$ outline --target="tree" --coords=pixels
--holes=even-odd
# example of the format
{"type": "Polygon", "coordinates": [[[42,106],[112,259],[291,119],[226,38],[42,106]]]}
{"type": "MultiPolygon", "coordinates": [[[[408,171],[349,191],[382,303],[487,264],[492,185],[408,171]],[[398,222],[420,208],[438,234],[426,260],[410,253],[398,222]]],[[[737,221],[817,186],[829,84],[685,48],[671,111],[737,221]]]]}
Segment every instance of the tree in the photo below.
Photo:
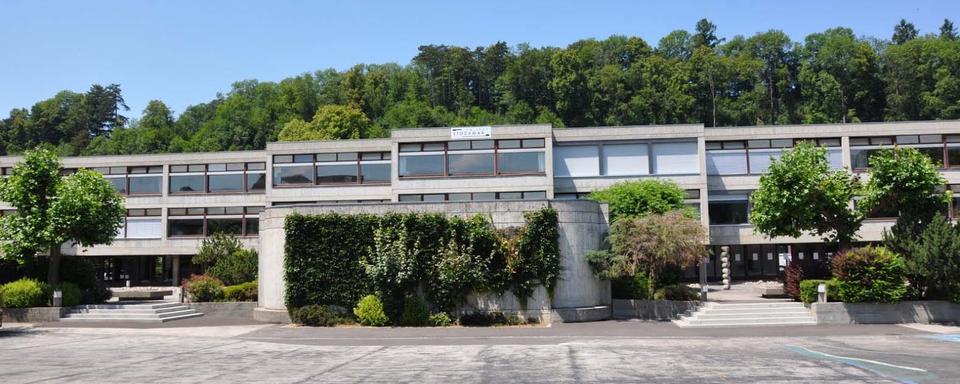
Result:
{"type": "Polygon", "coordinates": [[[711,48],[717,47],[716,46],[723,41],[716,36],[716,25],[705,18],[698,20],[696,27],[696,31],[691,40],[694,47],[705,46],[711,48]]]}
{"type": "Polygon", "coordinates": [[[685,267],[696,264],[705,256],[705,249],[706,234],[704,226],[698,220],[688,217],[677,211],[660,214],[654,214],[638,218],[627,218],[616,221],[611,227],[609,240],[614,257],[609,275],[634,276],[638,273],[645,273],[651,285],[650,293],[658,289],[655,285],[662,280],[662,272],[669,267],[685,267]]]}
{"type": "Polygon", "coordinates": [[[370,121],[359,108],[349,106],[333,105],[325,105],[318,109],[312,121],[308,123],[298,119],[288,122],[280,132],[279,139],[285,141],[356,139],[369,137],[370,121]]]}
{"type": "Polygon", "coordinates": [[[216,232],[213,236],[204,239],[197,253],[192,259],[193,264],[201,265],[208,275],[217,279],[228,285],[234,285],[246,282],[255,281],[258,269],[257,262],[258,253],[254,250],[245,248],[236,236],[216,232]]]}
{"type": "Polygon", "coordinates": [[[892,251],[905,256],[905,273],[915,296],[927,299],[948,299],[955,295],[960,293],[960,285],[957,281],[956,276],[960,275],[960,225],[952,224],[948,218],[942,214],[935,214],[929,223],[920,231],[915,234],[894,231],[883,233],[883,245],[892,251]]]}
{"type": "Polygon", "coordinates": [[[950,196],[943,191],[946,181],[939,172],[940,165],[935,163],[928,157],[915,148],[895,147],[888,149],[882,149],[869,157],[870,177],[866,185],[864,199],[861,201],[865,207],[895,207],[899,212],[896,226],[914,233],[916,233],[932,221],[933,217],[945,211],[950,196]]]}
{"type": "Polygon", "coordinates": [[[692,52],[692,48],[694,47],[690,33],[684,30],[676,30],[671,32],[660,40],[657,47],[657,53],[658,53],[668,58],[680,60],[685,60],[689,59],[692,52]]]}
{"type": "MultiPolygon", "coordinates": [[[[684,209],[685,191],[673,182],[665,180],[641,180],[639,181],[624,181],[616,183],[605,189],[595,191],[590,194],[590,199],[609,204],[610,218],[611,222],[626,218],[638,218],[653,214],[663,214],[671,211],[684,209]]],[[[688,216],[693,215],[687,211],[688,216]]]]}
{"type": "Polygon", "coordinates": [[[916,27],[911,23],[907,22],[905,19],[901,19],[898,25],[896,25],[894,29],[894,33],[892,37],[893,42],[898,45],[902,45],[908,41],[916,38],[918,34],[916,27]]]}
{"type": "Polygon", "coordinates": [[[101,244],[110,244],[122,222],[125,215],[123,199],[99,173],[84,169],[65,177],[61,176],[61,163],[55,153],[48,149],[38,149],[26,152],[22,161],[13,167],[12,175],[0,181],[0,198],[17,209],[17,215],[4,216],[0,222],[0,236],[10,240],[3,244],[4,257],[31,257],[41,252],[48,252],[49,258],[48,281],[52,285],[60,282],[61,245],[67,242],[85,247],[101,244]]]}
{"type": "Polygon", "coordinates": [[[939,30],[940,32],[939,36],[941,39],[952,40],[956,40],[958,36],[957,31],[952,22],[948,19],[944,19],[944,21],[939,30]]]}
{"type": "Polygon", "coordinates": [[[97,136],[104,135],[109,136],[113,129],[122,127],[127,123],[128,119],[124,116],[120,114],[120,110],[126,111],[130,109],[126,104],[122,96],[119,84],[111,84],[105,87],[95,83],[86,94],[84,99],[89,119],[89,131],[91,136],[97,136]]]}
{"type": "Polygon", "coordinates": [[[807,232],[822,237],[825,241],[838,244],[841,249],[846,249],[854,239],[864,217],[862,210],[851,207],[850,202],[862,194],[862,185],[858,178],[845,169],[831,170],[824,148],[817,147],[807,141],[783,153],[781,158],[772,160],[767,173],[760,178],[760,186],[750,197],[753,207],[750,213],[750,221],[755,231],[771,238],[781,236],[798,237],[807,232]]]}

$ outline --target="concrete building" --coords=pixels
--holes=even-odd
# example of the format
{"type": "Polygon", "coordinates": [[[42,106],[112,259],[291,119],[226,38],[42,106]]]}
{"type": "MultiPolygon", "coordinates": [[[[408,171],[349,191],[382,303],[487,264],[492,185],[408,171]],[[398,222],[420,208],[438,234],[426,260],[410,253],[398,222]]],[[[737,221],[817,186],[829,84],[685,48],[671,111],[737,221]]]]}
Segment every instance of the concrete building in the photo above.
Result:
{"type": "MultiPolygon", "coordinates": [[[[387,139],[271,143],[261,151],[119,156],[72,157],[63,159],[67,171],[83,167],[101,171],[127,199],[128,216],[114,244],[87,248],[64,247],[64,254],[93,258],[103,279],[115,285],[173,285],[198,269],[189,262],[204,236],[220,231],[238,234],[248,246],[260,248],[260,213],[274,206],[377,204],[389,202],[489,201],[504,200],[573,200],[622,180],[657,178],[673,180],[687,191],[688,203],[699,210],[701,219],[709,229],[711,247],[730,246],[733,279],[774,278],[786,259],[822,259],[832,252],[814,237],[766,239],[755,233],[746,220],[750,207],[748,197],[772,158],[804,139],[827,148],[832,165],[863,172],[870,152],[893,145],[916,147],[943,165],[943,174],[953,188],[960,190],[960,121],[915,122],[713,128],[696,125],[677,125],[554,129],[548,125],[398,129],[387,139]]],[[[893,223],[892,215],[880,208],[864,225],[859,238],[864,241],[878,241],[882,230],[893,223]]],[[[19,157],[0,157],[2,172],[7,175],[19,157]]],[[[707,268],[711,280],[720,276],[715,255],[707,268]]],[[[951,204],[950,214],[957,217],[957,204],[951,204]]]]}

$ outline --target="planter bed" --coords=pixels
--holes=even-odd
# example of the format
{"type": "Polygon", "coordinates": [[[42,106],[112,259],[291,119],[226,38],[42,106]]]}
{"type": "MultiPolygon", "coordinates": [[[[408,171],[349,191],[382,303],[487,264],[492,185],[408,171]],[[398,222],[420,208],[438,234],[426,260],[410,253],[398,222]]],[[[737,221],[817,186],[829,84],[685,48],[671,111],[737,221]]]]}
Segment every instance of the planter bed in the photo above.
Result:
{"type": "Polygon", "coordinates": [[[62,307],[32,307],[28,308],[3,308],[3,322],[37,323],[59,321],[64,311],[62,307]]]}
{"type": "Polygon", "coordinates": [[[941,323],[960,322],[960,304],[956,304],[945,301],[906,301],[898,303],[847,303],[835,302],[811,304],[811,308],[818,324],[888,324],[911,323],[941,323]]]}
{"type": "Polygon", "coordinates": [[[254,319],[254,311],[257,307],[257,302],[191,302],[183,304],[197,311],[203,313],[205,317],[212,318],[223,318],[254,319]]]}

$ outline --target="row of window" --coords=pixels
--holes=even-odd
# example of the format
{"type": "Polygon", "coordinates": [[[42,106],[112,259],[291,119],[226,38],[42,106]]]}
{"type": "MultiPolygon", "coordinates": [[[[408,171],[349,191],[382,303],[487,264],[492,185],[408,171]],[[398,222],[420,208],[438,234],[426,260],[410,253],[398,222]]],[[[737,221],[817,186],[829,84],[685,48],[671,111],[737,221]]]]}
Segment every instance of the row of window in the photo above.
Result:
{"type": "Polygon", "coordinates": [[[850,138],[851,152],[851,167],[860,170],[869,168],[869,157],[874,153],[884,148],[888,148],[894,145],[913,148],[928,156],[936,163],[945,168],[960,167],[960,135],[902,135],[898,136],[858,137],[850,138]]]}
{"type": "Polygon", "coordinates": [[[698,149],[695,141],[688,142],[666,142],[615,144],[559,145],[554,147],[554,175],[559,177],[633,176],[652,175],[675,175],[696,174],[700,172],[698,149]]]}
{"type": "Polygon", "coordinates": [[[545,139],[525,139],[521,140],[485,140],[400,144],[399,177],[437,177],[482,176],[531,174],[542,174],[545,170],[545,139]]]}
{"type": "MultiPolygon", "coordinates": [[[[259,229],[258,215],[264,207],[201,207],[197,208],[168,208],[167,236],[172,238],[181,237],[199,237],[208,236],[218,233],[223,233],[241,236],[257,236],[259,229]]],[[[135,239],[158,239],[162,237],[162,211],[159,207],[149,209],[128,209],[124,221],[116,233],[116,238],[135,239]]]]}
{"type": "Polygon", "coordinates": [[[463,193],[416,194],[403,194],[399,195],[399,202],[431,202],[454,201],[481,201],[504,200],[539,200],[546,199],[546,193],[543,191],[526,191],[524,192],[485,192],[463,193]]]}
{"type": "Polygon", "coordinates": [[[712,175],[731,175],[762,174],[767,170],[773,159],[779,159],[783,151],[788,150],[801,141],[813,142],[822,147],[826,147],[828,160],[832,168],[839,169],[843,167],[841,143],[840,138],[821,138],[817,139],[769,139],[706,142],[706,152],[707,174],[712,175]]]}
{"type": "Polygon", "coordinates": [[[363,184],[385,184],[390,182],[391,178],[390,152],[371,152],[365,153],[349,152],[347,153],[335,153],[280,155],[274,156],[273,181],[274,186],[336,185],[363,184]]]}
{"type": "Polygon", "coordinates": [[[170,165],[169,192],[173,194],[220,193],[262,193],[265,189],[266,180],[265,163],[261,162],[249,162],[245,163],[226,163],[208,164],[170,165]]]}

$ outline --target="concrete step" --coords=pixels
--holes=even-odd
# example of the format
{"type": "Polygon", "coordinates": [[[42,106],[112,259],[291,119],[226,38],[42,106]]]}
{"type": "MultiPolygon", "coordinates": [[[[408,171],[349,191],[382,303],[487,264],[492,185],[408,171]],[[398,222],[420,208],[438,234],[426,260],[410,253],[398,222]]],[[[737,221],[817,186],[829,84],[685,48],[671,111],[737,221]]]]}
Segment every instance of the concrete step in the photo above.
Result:
{"type": "Polygon", "coordinates": [[[802,307],[764,308],[738,308],[716,307],[703,307],[700,311],[712,313],[778,313],[801,312],[807,313],[810,311],[806,308],[801,306],[802,307]]]}
{"type": "Polygon", "coordinates": [[[707,328],[738,327],[750,327],[773,326],[793,326],[816,325],[816,321],[812,319],[805,320],[787,321],[777,320],[779,321],[756,321],[747,323],[739,322],[713,322],[701,323],[691,322],[685,319],[672,321],[678,326],[685,328],[707,328]]]}
{"type": "Polygon", "coordinates": [[[200,316],[204,315],[187,306],[177,302],[136,302],[132,303],[113,303],[90,305],[82,305],[73,308],[60,319],[63,321],[119,321],[142,322],[163,322],[200,316]]]}
{"type": "Polygon", "coordinates": [[[170,311],[162,313],[143,313],[111,312],[87,313],[70,313],[66,314],[66,317],[73,318],[125,318],[131,319],[144,318],[162,318],[173,317],[186,314],[199,313],[191,308],[184,308],[174,311],[170,311]]]}
{"type": "Polygon", "coordinates": [[[796,302],[782,302],[760,303],[724,303],[708,302],[703,308],[744,309],[771,308],[806,308],[802,303],[796,302]]]}
{"type": "Polygon", "coordinates": [[[799,317],[810,317],[809,312],[799,311],[771,313],[754,312],[732,313],[715,313],[711,311],[703,312],[696,315],[696,319],[727,319],[750,318],[770,318],[799,317]]]}
{"type": "Polygon", "coordinates": [[[178,311],[190,308],[186,306],[179,305],[177,306],[169,306],[155,309],[143,308],[133,308],[111,309],[95,308],[91,309],[79,308],[72,308],[69,313],[83,314],[90,313],[108,313],[149,314],[155,314],[178,311]]]}
{"type": "Polygon", "coordinates": [[[117,303],[95,304],[81,305],[73,307],[75,309],[108,309],[112,310],[123,309],[159,309],[172,307],[183,306],[183,304],[175,302],[162,302],[148,303],[139,302],[135,303],[117,303]]]}
{"type": "Polygon", "coordinates": [[[709,302],[689,315],[673,322],[680,327],[739,327],[815,325],[816,321],[808,309],[802,303],[777,301],[772,302],[721,303],[715,302],[709,302]]]}
{"type": "Polygon", "coordinates": [[[111,321],[122,322],[131,322],[160,323],[183,319],[203,316],[203,313],[197,312],[181,315],[159,318],[161,317],[147,318],[119,318],[113,317],[91,318],[73,318],[69,317],[61,318],[61,321],[74,322],[107,322],[111,321]]]}

